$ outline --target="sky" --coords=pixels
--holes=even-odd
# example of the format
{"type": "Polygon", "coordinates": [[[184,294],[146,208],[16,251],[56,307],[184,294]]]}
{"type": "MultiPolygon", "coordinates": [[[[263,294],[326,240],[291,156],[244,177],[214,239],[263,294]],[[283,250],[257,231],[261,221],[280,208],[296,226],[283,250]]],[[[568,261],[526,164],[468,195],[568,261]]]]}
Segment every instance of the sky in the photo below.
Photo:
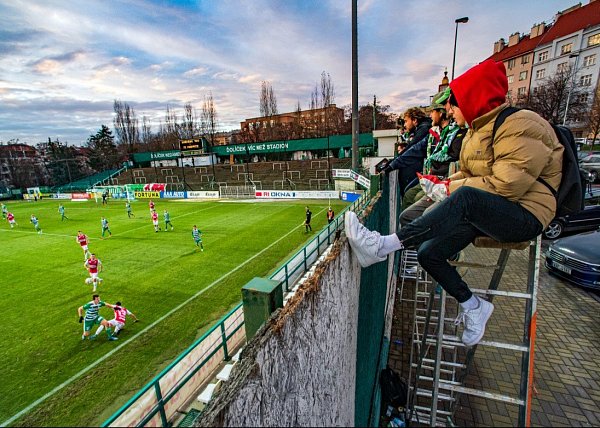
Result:
{"type": "MultiPolygon", "coordinates": [[[[262,80],[269,82],[276,96],[279,113],[294,111],[299,102],[302,109],[308,109],[311,93],[324,71],[331,76],[337,106],[350,105],[352,96],[351,0],[184,0],[174,1],[142,0],[0,0],[0,144],[15,141],[34,145],[50,139],[81,146],[104,125],[113,128],[113,102],[118,100],[132,106],[139,121],[145,115],[152,126],[152,132],[157,132],[168,107],[181,116],[185,103],[190,103],[199,113],[206,95],[212,94],[220,130],[238,129],[244,119],[260,116],[259,99],[262,80]]],[[[533,24],[552,21],[556,13],[575,4],[574,0],[358,0],[358,66],[359,104],[372,103],[375,94],[379,104],[390,106],[390,111],[398,114],[409,107],[428,104],[431,95],[435,94],[445,69],[451,74],[456,18],[469,16],[468,24],[459,24],[455,76],[492,55],[494,42],[515,32],[529,33],[533,24]]]]}

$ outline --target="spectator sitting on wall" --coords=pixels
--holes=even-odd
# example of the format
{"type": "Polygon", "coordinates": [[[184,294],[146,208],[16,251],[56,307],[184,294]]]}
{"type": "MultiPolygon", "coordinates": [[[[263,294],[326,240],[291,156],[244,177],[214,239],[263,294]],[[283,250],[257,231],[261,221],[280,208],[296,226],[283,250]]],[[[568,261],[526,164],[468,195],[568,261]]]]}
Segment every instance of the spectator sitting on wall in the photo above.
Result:
{"type": "Polygon", "coordinates": [[[556,198],[542,181],[557,190],[562,176],[563,147],[550,124],[533,111],[521,110],[509,116],[497,132],[493,141],[491,135],[497,115],[507,107],[506,98],[508,83],[504,63],[487,60],[475,66],[451,82],[449,104],[457,123],[463,118],[470,128],[464,140],[460,156],[460,170],[441,183],[443,190],[440,203],[417,219],[401,228],[397,233],[383,236],[362,226],[353,212],[345,213],[345,230],[350,244],[362,267],[386,260],[389,254],[407,247],[418,248],[418,262],[461,305],[457,323],[465,323],[461,341],[468,346],[476,345],[483,337],[486,324],[494,309],[492,303],[474,295],[456,270],[448,263],[448,259],[469,245],[475,237],[485,234],[500,242],[519,242],[536,238],[548,225],[556,213],[556,198]]]}
{"type": "MultiPolygon", "coordinates": [[[[450,111],[446,111],[446,104],[450,94],[450,89],[437,94],[433,100],[431,114],[433,124],[441,127],[440,136],[440,141],[436,146],[430,145],[427,149],[427,157],[424,162],[423,174],[430,174],[443,178],[447,178],[451,165],[457,161],[459,157],[463,139],[468,131],[465,125],[464,118],[459,118],[459,122],[454,120],[450,111]]],[[[400,219],[402,225],[409,223],[421,215],[427,209],[433,205],[434,201],[425,194],[419,182],[406,191],[402,203],[402,213],[400,219]]]]}
{"type": "Polygon", "coordinates": [[[419,142],[428,135],[428,132],[431,127],[431,119],[427,117],[424,111],[417,107],[407,109],[403,116],[405,132],[409,133],[408,141],[407,142],[409,147],[419,142]]]}

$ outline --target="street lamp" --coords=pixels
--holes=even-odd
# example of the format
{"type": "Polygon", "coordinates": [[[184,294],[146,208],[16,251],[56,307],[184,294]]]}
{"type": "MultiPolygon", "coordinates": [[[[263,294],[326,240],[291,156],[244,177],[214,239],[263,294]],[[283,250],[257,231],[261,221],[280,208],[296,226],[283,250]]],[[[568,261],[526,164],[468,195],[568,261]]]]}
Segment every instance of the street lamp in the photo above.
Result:
{"type": "Polygon", "coordinates": [[[456,26],[455,31],[454,50],[452,68],[451,80],[455,79],[454,78],[455,65],[456,51],[457,38],[458,24],[461,23],[467,23],[469,19],[468,17],[463,17],[455,20],[455,22],[456,26]]]}
{"type": "Polygon", "coordinates": [[[575,62],[574,66],[573,73],[571,76],[571,81],[566,102],[565,111],[562,125],[565,126],[566,122],[570,99],[572,90],[574,85],[575,75],[577,72],[577,66],[579,55],[579,53],[573,53],[569,55],[569,58],[575,58],[575,62]]]}

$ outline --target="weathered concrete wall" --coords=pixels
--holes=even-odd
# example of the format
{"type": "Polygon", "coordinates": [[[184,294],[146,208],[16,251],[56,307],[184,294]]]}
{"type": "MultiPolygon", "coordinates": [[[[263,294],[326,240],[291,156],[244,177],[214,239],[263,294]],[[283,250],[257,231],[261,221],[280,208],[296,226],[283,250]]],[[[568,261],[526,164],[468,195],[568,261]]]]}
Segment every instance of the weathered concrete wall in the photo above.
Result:
{"type": "Polygon", "coordinates": [[[337,241],[328,257],[318,267],[312,278],[305,282],[284,308],[276,312],[269,321],[245,347],[239,363],[235,366],[230,379],[213,399],[198,422],[199,426],[353,426],[355,413],[356,338],[361,271],[356,259],[352,259],[347,239],[343,237],[337,241]]]}

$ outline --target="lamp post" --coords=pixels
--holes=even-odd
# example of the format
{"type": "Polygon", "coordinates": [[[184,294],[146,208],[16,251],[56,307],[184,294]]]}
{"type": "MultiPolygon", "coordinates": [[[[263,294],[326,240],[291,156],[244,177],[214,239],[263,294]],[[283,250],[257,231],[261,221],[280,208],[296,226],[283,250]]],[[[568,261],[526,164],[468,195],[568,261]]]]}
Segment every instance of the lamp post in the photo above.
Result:
{"type": "Polygon", "coordinates": [[[467,23],[469,19],[468,17],[463,17],[455,20],[456,27],[455,30],[454,50],[453,57],[452,67],[451,80],[455,79],[454,78],[455,64],[456,52],[457,38],[458,24],[461,23],[467,23]]]}
{"type": "Polygon", "coordinates": [[[577,72],[577,66],[579,55],[579,53],[573,53],[569,55],[569,58],[575,58],[575,62],[574,66],[573,73],[571,76],[571,82],[568,93],[566,103],[564,116],[562,125],[565,126],[567,118],[568,111],[572,90],[574,85],[575,75],[577,72]]]}

